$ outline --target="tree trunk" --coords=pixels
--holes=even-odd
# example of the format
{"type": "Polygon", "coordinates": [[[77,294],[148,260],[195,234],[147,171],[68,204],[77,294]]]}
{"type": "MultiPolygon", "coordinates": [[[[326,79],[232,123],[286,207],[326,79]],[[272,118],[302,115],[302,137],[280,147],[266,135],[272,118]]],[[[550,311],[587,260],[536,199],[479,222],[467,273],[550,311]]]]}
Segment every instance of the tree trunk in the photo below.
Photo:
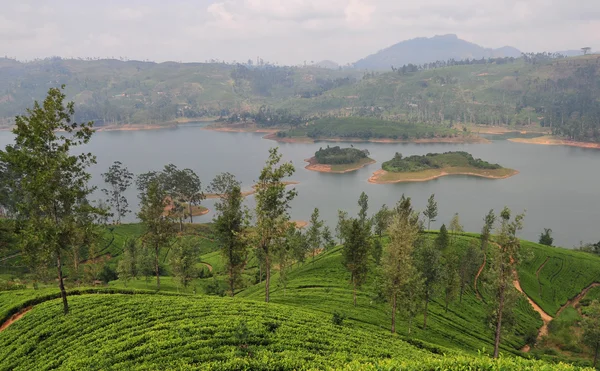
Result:
{"type": "Polygon", "coordinates": [[[157,290],[160,290],[160,286],[159,267],[159,250],[158,243],[155,247],[155,271],[157,282],[157,290]]]}
{"type": "Polygon", "coordinates": [[[234,285],[233,272],[233,268],[230,262],[229,273],[229,282],[230,286],[231,296],[232,298],[234,295],[234,285]]]}
{"type": "Polygon", "coordinates": [[[59,283],[59,287],[61,292],[61,298],[62,298],[64,314],[68,314],[69,311],[67,297],[66,291],[64,286],[62,270],[62,265],[60,252],[58,252],[57,257],[57,267],[59,283]]]}
{"type": "Polygon", "coordinates": [[[495,333],[495,338],[494,353],[493,358],[498,358],[499,354],[499,348],[501,337],[502,319],[503,315],[504,299],[504,288],[502,285],[500,288],[500,298],[497,317],[497,321],[495,333]]]}
{"type": "Polygon", "coordinates": [[[593,363],[593,367],[596,368],[597,364],[598,356],[599,351],[600,343],[597,343],[596,345],[594,359],[593,363]]]}
{"type": "Polygon", "coordinates": [[[181,232],[183,232],[183,217],[179,217],[180,231],[181,232]]]}
{"type": "Polygon", "coordinates": [[[392,319],[391,332],[394,333],[395,333],[396,329],[395,328],[396,323],[396,319],[397,299],[397,295],[394,293],[392,297],[392,319]]]}
{"type": "Polygon", "coordinates": [[[356,280],[357,279],[353,278],[353,303],[355,307],[356,305],[356,280]]]}
{"type": "Polygon", "coordinates": [[[462,284],[460,290],[459,299],[459,303],[463,304],[462,303],[462,300],[465,287],[465,284],[462,284]]]}
{"type": "Polygon", "coordinates": [[[408,323],[408,332],[409,336],[411,334],[412,322],[412,316],[409,316],[408,323]]]}
{"type": "Polygon", "coordinates": [[[194,223],[193,222],[193,214],[192,205],[190,202],[188,205],[189,210],[190,224],[194,223]]]}
{"type": "Polygon", "coordinates": [[[425,302],[424,315],[424,319],[423,330],[426,330],[427,324],[428,306],[429,298],[429,294],[430,293],[426,292],[425,297],[425,302]]]}
{"type": "Polygon", "coordinates": [[[268,254],[266,254],[265,259],[266,281],[265,279],[265,302],[269,303],[270,279],[270,273],[269,258],[268,254]]]}

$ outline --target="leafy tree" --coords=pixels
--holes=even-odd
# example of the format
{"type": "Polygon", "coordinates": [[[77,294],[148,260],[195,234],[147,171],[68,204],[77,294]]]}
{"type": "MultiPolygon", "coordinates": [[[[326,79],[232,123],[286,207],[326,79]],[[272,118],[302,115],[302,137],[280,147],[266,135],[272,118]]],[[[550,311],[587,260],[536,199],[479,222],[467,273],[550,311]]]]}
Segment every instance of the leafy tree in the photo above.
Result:
{"type": "Polygon", "coordinates": [[[237,181],[233,175],[229,173],[223,173],[216,176],[209,187],[211,192],[220,195],[219,201],[215,202],[214,207],[216,211],[216,215],[214,219],[214,228],[225,262],[225,267],[228,273],[228,283],[230,296],[234,295],[236,286],[240,284],[242,280],[242,273],[246,263],[248,254],[247,233],[248,222],[249,222],[248,212],[243,206],[243,197],[241,191],[241,183],[237,181]]]}
{"type": "Polygon", "coordinates": [[[539,243],[543,245],[552,246],[553,242],[553,237],[551,236],[552,232],[552,229],[546,228],[544,228],[544,232],[542,232],[539,239],[539,243]]]}
{"type": "Polygon", "coordinates": [[[265,165],[260,174],[255,196],[256,202],[255,214],[256,218],[256,226],[255,230],[257,238],[257,246],[264,258],[264,264],[266,276],[265,285],[265,301],[269,303],[270,281],[270,273],[272,261],[273,245],[278,239],[285,234],[289,218],[288,210],[291,202],[297,194],[295,190],[287,190],[282,179],[292,175],[295,169],[292,163],[284,163],[278,166],[282,158],[277,147],[269,150],[269,157],[265,165]]]}
{"type": "Polygon", "coordinates": [[[481,249],[485,251],[486,248],[496,221],[496,216],[494,212],[492,208],[484,218],[484,226],[482,227],[482,231],[480,236],[481,240],[481,249]]]}
{"type": "Polygon", "coordinates": [[[459,302],[462,303],[462,299],[465,289],[474,279],[479,267],[479,262],[481,259],[481,253],[476,246],[470,244],[463,254],[461,254],[459,261],[458,273],[459,275],[459,302]]]}
{"type": "Polygon", "coordinates": [[[435,221],[438,214],[438,208],[437,203],[435,200],[435,195],[433,194],[429,197],[426,209],[423,212],[424,216],[427,218],[428,222],[428,230],[430,229],[430,225],[432,221],[435,221]]]}
{"type": "Polygon", "coordinates": [[[444,264],[442,272],[442,280],[444,293],[445,311],[447,313],[449,305],[453,300],[454,301],[460,288],[459,265],[458,257],[454,254],[447,254],[444,258],[444,264]]]}
{"type": "Polygon", "coordinates": [[[307,233],[310,247],[312,254],[312,260],[314,261],[317,250],[321,248],[322,240],[322,234],[321,229],[323,225],[323,221],[319,220],[319,209],[315,208],[311,216],[310,221],[310,226],[307,233]]]}
{"type": "Polygon", "coordinates": [[[342,244],[343,244],[347,237],[349,229],[350,224],[349,221],[348,213],[346,211],[338,210],[338,222],[336,226],[336,236],[340,242],[342,244]]]}
{"type": "Polygon", "coordinates": [[[0,165],[11,174],[5,187],[11,190],[11,200],[8,204],[14,205],[14,212],[18,225],[19,243],[25,256],[37,255],[33,260],[39,260],[40,256],[51,258],[56,262],[57,276],[63,304],[64,314],[68,313],[68,301],[63,279],[63,257],[66,251],[71,250],[75,235],[89,230],[88,225],[94,216],[100,215],[103,211],[93,207],[87,202],[87,198],[95,189],[88,186],[90,176],[86,169],[95,163],[95,157],[91,153],[71,154],[74,148],[88,143],[93,133],[92,122],[79,124],[72,121],[74,110],[74,103],[63,104],[65,96],[60,89],[51,88],[42,105],[36,101],[32,109],[27,109],[27,115],[16,117],[13,132],[16,141],[0,152],[0,165]]]}
{"type": "Polygon", "coordinates": [[[384,204],[374,216],[373,218],[374,230],[375,234],[381,239],[387,229],[392,219],[392,214],[387,206],[384,204]]]}
{"type": "Polygon", "coordinates": [[[424,310],[424,316],[423,329],[427,329],[428,303],[436,296],[439,284],[442,278],[441,252],[432,244],[428,242],[424,242],[416,251],[416,265],[418,270],[423,278],[424,310]]]}
{"type": "Polygon", "coordinates": [[[600,347],[600,302],[596,301],[593,301],[592,304],[587,307],[585,312],[586,316],[582,319],[582,327],[584,331],[583,338],[584,342],[589,346],[590,346],[594,353],[593,367],[596,368],[597,364],[600,347]]]}
{"type": "Polygon", "coordinates": [[[511,222],[511,212],[506,206],[501,213],[501,225],[497,237],[497,241],[498,249],[495,249],[494,257],[491,261],[490,278],[489,283],[492,298],[489,302],[490,308],[492,312],[492,324],[495,330],[494,354],[494,358],[498,357],[504,318],[511,316],[514,305],[507,305],[513,301],[514,289],[511,291],[512,285],[513,273],[519,261],[520,240],[516,236],[517,232],[522,229],[523,214],[519,214],[511,222]]]}
{"type": "Polygon", "coordinates": [[[198,205],[205,197],[201,190],[201,183],[199,178],[193,170],[189,169],[178,169],[173,163],[165,166],[164,170],[157,175],[161,183],[165,189],[172,205],[172,213],[178,216],[180,221],[180,230],[184,229],[182,223],[185,216],[185,209],[187,206],[187,215],[190,219],[190,223],[193,223],[193,206],[198,205]]]}
{"type": "Polygon", "coordinates": [[[117,215],[116,221],[119,225],[125,215],[130,212],[127,199],[124,194],[126,191],[132,184],[133,174],[125,167],[119,161],[115,161],[109,168],[107,172],[102,174],[105,183],[109,185],[111,189],[102,189],[103,193],[108,197],[108,204],[115,210],[117,215]]]}
{"type": "Polygon", "coordinates": [[[329,226],[325,225],[322,233],[322,237],[324,245],[326,250],[333,248],[336,245],[330,229],[329,226]]]}
{"type": "Polygon", "coordinates": [[[449,236],[445,224],[442,224],[442,225],[438,234],[438,235],[435,240],[435,244],[437,248],[441,250],[445,250],[449,245],[449,236]]]}
{"type": "Polygon", "coordinates": [[[359,197],[358,204],[360,208],[359,213],[359,219],[358,219],[360,223],[363,228],[369,228],[370,230],[370,221],[369,221],[367,216],[368,208],[368,197],[365,192],[362,192],[360,196],[359,197]]]}
{"type": "Polygon", "coordinates": [[[157,289],[160,290],[159,257],[160,249],[168,244],[176,232],[175,231],[173,220],[170,214],[164,215],[164,211],[168,204],[167,194],[164,188],[160,186],[159,181],[155,179],[149,183],[147,188],[140,196],[140,209],[138,216],[144,226],[145,230],[143,238],[144,242],[151,248],[146,251],[152,252],[154,257],[154,271],[157,281],[157,289]]]}
{"type": "MultiPolygon", "coordinates": [[[[397,215],[393,217],[388,232],[390,237],[390,241],[385,247],[383,254],[381,265],[381,269],[384,285],[384,290],[389,298],[392,307],[391,332],[395,334],[396,328],[396,318],[398,299],[406,289],[408,285],[414,277],[418,275],[413,262],[413,247],[418,236],[419,230],[411,221],[407,216],[397,215]]],[[[400,303],[403,305],[407,303],[400,303]]]]}
{"type": "Polygon", "coordinates": [[[197,274],[196,264],[198,257],[199,248],[196,241],[189,237],[180,237],[171,250],[170,257],[170,263],[173,274],[186,289],[189,283],[197,274]]]}
{"type": "Polygon", "coordinates": [[[126,287],[129,280],[133,278],[137,277],[138,272],[137,261],[137,246],[135,240],[129,239],[125,241],[123,248],[123,254],[120,261],[118,262],[117,269],[118,278],[124,282],[126,287]]]}
{"type": "Polygon", "coordinates": [[[400,311],[408,320],[408,334],[411,334],[413,319],[420,313],[423,308],[423,301],[424,294],[423,279],[416,269],[414,273],[406,283],[398,296],[398,306],[400,311]]]}
{"type": "Polygon", "coordinates": [[[461,225],[460,220],[458,213],[455,213],[450,223],[450,230],[452,233],[452,240],[454,240],[456,233],[461,233],[465,230],[463,230],[463,226],[461,225]]]}
{"type": "Polygon", "coordinates": [[[368,269],[368,261],[369,243],[365,229],[361,223],[360,219],[351,219],[347,237],[342,249],[343,263],[346,268],[351,274],[351,280],[353,287],[353,303],[356,307],[356,291],[366,280],[368,269]]]}

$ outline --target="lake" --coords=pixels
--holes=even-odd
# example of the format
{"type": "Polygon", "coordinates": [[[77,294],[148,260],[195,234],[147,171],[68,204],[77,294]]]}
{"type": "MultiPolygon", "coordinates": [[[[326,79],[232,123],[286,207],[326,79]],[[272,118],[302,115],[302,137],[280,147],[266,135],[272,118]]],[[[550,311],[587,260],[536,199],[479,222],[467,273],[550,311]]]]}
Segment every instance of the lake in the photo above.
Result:
{"type": "MultiPolygon", "coordinates": [[[[600,238],[600,231],[596,231],[600,217],[600,198],[597,193],[600,182],[600,150],[571,147],[521,144],[504,140],[494,141],[490,144],[399,144],[353,143],[356,148],[368,149],[377,163],[348,174],[330,174],[307,171],[303,159],[313,156],[314,152],[329,143],[280,143],[263,139],[264,134],[216,132],[201,129],[205,124],[187,124],[173,129],[138,131],[113,131],[96,133],[86,148],[97,156],[98,164],[91,169],[94,184],[102,187],[101,174],[115,161],[121,161],[135,174],[159,169],[170,163],[196,171],[205,186],[220,172],[232,172],[242,183],[244,189],[249,189],[257,178],[271,147],[279,146],[286,161],[293,161],[297,172],[289,179],[301,182],[296,187],[299,193],[293,204],[291,215],[294,220],[308,220],[314,208],[319,207],[322,217],[333,230],[337,220],[337,209],[344,209],[354,216],[358,211],[357,199],[363,190],[369,195],[370,213],[375,213],[382,204],[394,205],[403,194],[412,198],[415,208],[422,210],[430,194],[434,193],[438,202],[439,216],[431,227],[437,229],[443,223],[448,224],[454,213],[458,213],[466,231],[480,232],[484,215],[492,208],[498,213],[506,205],[515,213],[526,211],[522,237],[536,242],[543,228],[552,228],[556,246],[572,247],[582,242],[597,242],[600,238]],[[407,155],[465,150],[475,157],[521,171],[518,175],[502,180],[494,180],[464,176],[450,176],[423,183],[371,184],[366,181],[370,175],[397,152],[407,155]]],[[[133,188],[127,194],[131,208],[137,212],[137,191],[133,188]]],[[[12,142],[12,133],[4,131],[0,133],[0,146],[12,142]]],[[[213,218],[213,212],[201,217],[195,217],[195,221],[208,222],[213,218]]],[[[204,200],[202,204],[212,210],[213,200],[204,200]]],[[[248,206],[253,207],[253,197],[248,197],[248,206]]],[[[135,215],[129,215],[128,220],[135,221],[135,215]]]]}

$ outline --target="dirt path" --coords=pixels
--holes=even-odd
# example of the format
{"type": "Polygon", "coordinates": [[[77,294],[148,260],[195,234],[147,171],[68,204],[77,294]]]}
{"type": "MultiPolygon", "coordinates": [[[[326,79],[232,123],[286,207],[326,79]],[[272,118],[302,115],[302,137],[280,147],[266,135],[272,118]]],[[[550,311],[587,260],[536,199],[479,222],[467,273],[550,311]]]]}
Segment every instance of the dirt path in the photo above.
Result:
{"type": "Polygon", "coordinates": [[[477,297],[477,298],[481,300],[482,298],[478,289],[478,280],[486,264],[486,255],[484,252],[484,258],[483,262],[478,271],[475,278],[474,283],[474,287],[477,297]]]}
{"type": "Polygon", "coordinates": [[[20,252],[6,257],[1,258],[0,261],[1,262],[14,258],[22,254],[20,252]]]}
{"type": "Polygon", "coordinates": [[[204,262],[199,262],[202,264],[206,266],[209,270],[209,272],[212,272],[213,270],[213,268],[211,264],[204,262]]]}
{"type": "Polygon", "coordinates": [[[7,328],[13,323],[20,319],[21,318],[27,313],[32,310],[33,306],[29,306],[20,310],[20,311],[12,316],[0,326],[0,332],[1,332],[7,328]]]}
{"type": "Polygon", "coordinates": [[[600,287],[600,283],[598,282],[594,282],[579,293],[578,295],[571,299],[566,302],[557,312],[557,316],[561,314],[567,307],[572,306],[574,307],[579,304],[579,303],[587,294],[591,289],[596,287],[600,287]]]}
{"type": "Polygon", "coordinates": [[[515,269],[514,274],[515,279],[514,279],[513,283],[516,289],[526,297],[528,301],[532,306],[535,311],[540,315],[543,322],[542,326],[539,330],[537,338],[539,340],[544,336],[548,335],[548,327],[549,323],[553,320],[553,317],[548,314],[537,304],[525,293],[520,284],[520,282],[517,273],[515,269]]]}

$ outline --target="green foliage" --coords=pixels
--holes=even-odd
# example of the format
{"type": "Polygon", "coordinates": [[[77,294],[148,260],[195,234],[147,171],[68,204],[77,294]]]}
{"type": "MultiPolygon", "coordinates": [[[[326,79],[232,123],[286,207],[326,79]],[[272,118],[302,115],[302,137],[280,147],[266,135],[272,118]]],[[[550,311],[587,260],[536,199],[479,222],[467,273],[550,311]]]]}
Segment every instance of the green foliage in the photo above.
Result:
{"type": "Polygon", "coordinates": [[[331,147],[324,148],[326,149],[320,148],[315,154],[316,161],[320,164],[328,164],[332,165],[337,164],[349,164],[356,163],[362,160],[368,158],[369,152],[366,150],[361,150],[354,148],[340,148],[339,146],[331,147]]]}
{"type": "Polygon", "coordinates": [[[109,168],[107,172],[102,174],[103,179],[110,187],[110,189],[102,189],[103,193],[108,197],[108,202],[117,215],[115,222],[120,223],[122,218],[128,213],[130,212],[127,199],[124,195],[124,192],[132,185],[133,174],[119,161],[115,161],[109,168]]]}
{"type": "Polygon", "coordinates": [[[347,138],[362,139],[366,140],[371,139],[396,139],[403,140],[423,138],[427,137],[450,136],[456,135],[454,130],[438,126],[431,126],[404,122],[388,121],[379,119],[364,117],[343,117],[339,118],[329,117],[316,120],[308,126],[295,129],[286,133],[287,136],[294,137],[298,137],[307,136],[311,138],[347,138]]]}
{"type": "Polygon", "coordinates": [[[438,169],[448,167],[469,167],[479,169],[501,169],[501,166],[497,164],[491,164],[480,159],[476,159],[467,152],[459,151],[453,152],[446,152],[442,154],[436,153],[429,153],[423,156],[415,155],[407,157],[403,157],[400,153],[396,153],[393,159],[382,164],[383,169],[390,172],[414,172],[432,169],[438,169]]]}
{"type": "Polygon", "coordinates": [[[185,288],[187,287],[190,281],[198,275],[196,267],[196,263],[199,249],[195,239],[188,237],[180,237],[174,244],[171,249],[169,259],[170,257],[170,266],[173,274],[185,288]]]}
{"type": "Polygon", "coordinates": [[[449,237],[447,229],[445,225],[446,224],[442,224],[438,235],[435,240],[435,244],[437,248],[441,250],[445,250],[449,245],[449,237]]]}
{"type": "Polygon", "coordinates": [[[584,331],[583,338],[584,342],[591,348],[594,355],[594,368],[597,364],[598,356],[600,349],[600,302],[594,301],[586,310],[586,315],[582,321],[582,326],[584,331]]]}
{"type": "Polygon", "coordinates": [[[430,225],[432,221],[435,221],[438,214],[438,210],[437,203],[435,200],[435,195],[433,194],[429,197],[428,202],[426,208],[423,212],[423,215],[427,218],[428,222],[428,230],[430,229],[430,225]]]}
{"type": "Polygon", "coordinates": [[[342,313],[336,312],[334,312],[332,318],[332,322],[334,325],[341,326],[343,325],[345,318],[346,320],[346,315],[342,313]]]}
{"type": "Polygon", "coordinates": [[[368,272],[368,261],[369,243],[366,231],[358,219],[352,219],[348,232],[348,235],[343,246],[343,263],[346,268],[351,274],[351,281],[354,293],[353,298],[354,305],[356,306],[356,291],[366,280],[368,272]]]}
{"type": "Polygon", "coordinates": [[[544,232],[543,232],[540,234],[539,243],[543,245],[550,246],[552,246],[553,242],[553,239],[551,235],[552,233],[552,229],[546,228],[544,228],[544,232]]]}

